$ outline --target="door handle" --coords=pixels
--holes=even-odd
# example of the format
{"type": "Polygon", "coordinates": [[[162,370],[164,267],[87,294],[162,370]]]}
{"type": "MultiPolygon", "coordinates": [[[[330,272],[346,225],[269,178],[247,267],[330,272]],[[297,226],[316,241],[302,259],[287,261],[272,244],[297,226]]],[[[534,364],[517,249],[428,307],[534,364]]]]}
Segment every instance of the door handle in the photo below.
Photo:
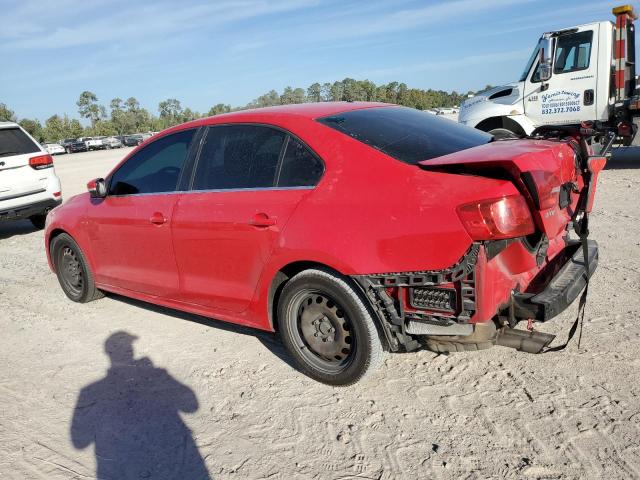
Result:
{"type": "Polygon", "coordinates": [[[250,225],[257,227],[267,227],[271,226],[276,225],[277,221],[276,217],[270,217],[265,213],[258,213],[253,216],[249,222],[250,225]]]}
{"type": "Polygon", "coordinates": [[[154,212],[150,218],[149,220],[151,224],[160,225],[165,224],[167,220],[166,218],[162,213],[158,212],[154,212]]]}

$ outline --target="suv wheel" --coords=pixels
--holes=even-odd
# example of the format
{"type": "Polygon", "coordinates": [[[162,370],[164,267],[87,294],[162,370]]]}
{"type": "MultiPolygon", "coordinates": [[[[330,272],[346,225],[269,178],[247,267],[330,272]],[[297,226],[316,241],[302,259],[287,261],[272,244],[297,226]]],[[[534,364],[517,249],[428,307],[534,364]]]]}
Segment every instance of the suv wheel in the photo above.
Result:
{"type": "Polygon", "coordinates": [[[32,224],[36,229],[41,230],[45,228],[46,217],[46,213],[35,215],[28,217],[32,224]]]}
{"type": "Polygon", "coordinates": [[[80,248],[73,238],[67,234],[63,233],[53,239],[50,246],[51,255],[59,282],[64,292],[70,300],[80,303],[85,303],[105,296],[96,288],[90,268],[80,248]]]}
{"type": "Polygon", "coordinates": [[[342,278],[328,271],[312,269],[304,271],[294,276],[284,287],[278,303],[278,320],[283,343],[302,371],[313,379],[332,385],[351,385],[376,369],[383,357],[383,349],[378,330],[360,295],[342,278]]]}

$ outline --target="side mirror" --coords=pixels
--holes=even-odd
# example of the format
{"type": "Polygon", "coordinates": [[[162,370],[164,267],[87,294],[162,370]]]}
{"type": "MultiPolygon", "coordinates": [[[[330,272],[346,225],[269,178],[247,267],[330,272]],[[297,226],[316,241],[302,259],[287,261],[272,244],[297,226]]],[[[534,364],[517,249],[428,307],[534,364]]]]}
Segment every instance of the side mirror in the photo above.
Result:
{"type": "Polygon", "coordinates": [[[107,189],[105,181],[103,178],[99,178],[92,180],[87,184],[87,188],[90,194],[91,198],[103,198],[107,196],[107,189]]]}
{"type": "Polygon", "coordinates": [[[540,80],[544,82],[548,81],[551,77],[552,72],[553,44],[552,39],[544,35],[540,40],[540,53],[539,64],[540,80]]]}

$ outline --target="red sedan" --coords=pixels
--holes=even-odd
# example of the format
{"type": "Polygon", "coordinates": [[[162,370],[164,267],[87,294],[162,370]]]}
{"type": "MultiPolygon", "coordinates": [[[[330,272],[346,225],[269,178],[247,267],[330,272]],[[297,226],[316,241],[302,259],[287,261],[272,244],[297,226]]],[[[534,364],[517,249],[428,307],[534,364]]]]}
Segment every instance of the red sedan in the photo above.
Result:
{"type": "Polygon", "coordinates": [[[80,303],[98,299],[104,290],[177,309],[279,333],[302,371],[322,382],[343,386],[357,381],[378,364],[384,351],[412,350],[424,346],[439,351],[475,349],[501,344],[538,352],[554,337],[512,328],[521,320],[547,321],[575,300],[597,264],[597,245],[569,239],[569,226],[591,206],[597,170],[589,184],[579,166],[579,151],[572,140],[524,140],[494,141],[490,135],[414,109],[375,103],[317,103],[241,111],[186,123],[155,135],[128,155],[106,178],[89,182],[87,192],[71,199],[48,216],[45,242],[50,264],[68,298],[80,303]]]}

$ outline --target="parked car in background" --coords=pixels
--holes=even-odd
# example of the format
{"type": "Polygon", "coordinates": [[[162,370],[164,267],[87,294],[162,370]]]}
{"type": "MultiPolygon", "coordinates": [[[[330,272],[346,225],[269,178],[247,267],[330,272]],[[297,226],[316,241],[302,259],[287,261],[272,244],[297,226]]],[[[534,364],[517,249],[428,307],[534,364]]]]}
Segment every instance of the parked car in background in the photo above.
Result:
{"type": "Polygon", "coordinates": [[[128,147],[140,145],[144,140],[143,136],[140,134],[134,134],[132,135],[128,135],[124,137],[124,139],[123,144],[128,147]]]}
{"type": "Polygon", "coordinates": [[[50,153],[40,145],[22,128],[18,124],[10,122],[0,122],[0,221],[28,218],[36,228],[44,228],[46,215],[53,208],[62,202],[60,182],[53,167],[53,159],[50,153]]]}
{"type": "Polygon", "coordinates": [[[412,351],[424,345],[435,351],[475,350],[501,344],[536,354],[553,341],[553,335],[514,328],[520,321],[546,322],[572,304],[597,266],[597,243],[572,239],[573,220],[591,210],[598,173],[605,159],[587,157],[573,139],[495,141],[489,134],[414,109],[368,102],[327,102],[249,110],[196,120],[164,131],[131,152],[106,178],[90,181],[87,193],[76,196],[51,213],[45,237],[47,256],[66,296],[81,303],[100,298],[102,289],[164,306],[271,331],[278,330],[290,354],[303,372],[322,382],[339,385],[352,384],[380,363],[384,349],[412,351]]]}
{"type": "Polygon", "coordinates": [[[66,148],[69,153],[73,153],[84,152],[88,151],[87,145],[86,145],[85,141],[84,141],[80,139],[77,139],[67,144],[66,148]]]}
{"type": "Polygon", "coordinates": [[[46,143],[48,144],[44,144],[44,146],[48,153],[52,155],[64,154],[66,153],[66,149],[62,146],[60,144],[54,143],[46,143]]]}
{"type": "Polygon", "coordinates": [[[103,142],[103,139],[107,137],[89,137],[85,139],[85,142],[88,150],[99,150],[107,148],[103,142]]]}
{"type": "Polygon", "coordinates": [[[105,149],[121,148],[123,145],[121,141],[118,138],[114,137],[106,137],[102,139],[102,145],[103,143],[105,149]]]}
{"type": "Polygon", "coordinates": [[[64,139],[59,142],[58,143],[64,148],[67,153],[71,153],[70,148],[69,150],[69,145],[77,141],[77,139],[73,138],[67,138],[69,139],[64,139]]]}

